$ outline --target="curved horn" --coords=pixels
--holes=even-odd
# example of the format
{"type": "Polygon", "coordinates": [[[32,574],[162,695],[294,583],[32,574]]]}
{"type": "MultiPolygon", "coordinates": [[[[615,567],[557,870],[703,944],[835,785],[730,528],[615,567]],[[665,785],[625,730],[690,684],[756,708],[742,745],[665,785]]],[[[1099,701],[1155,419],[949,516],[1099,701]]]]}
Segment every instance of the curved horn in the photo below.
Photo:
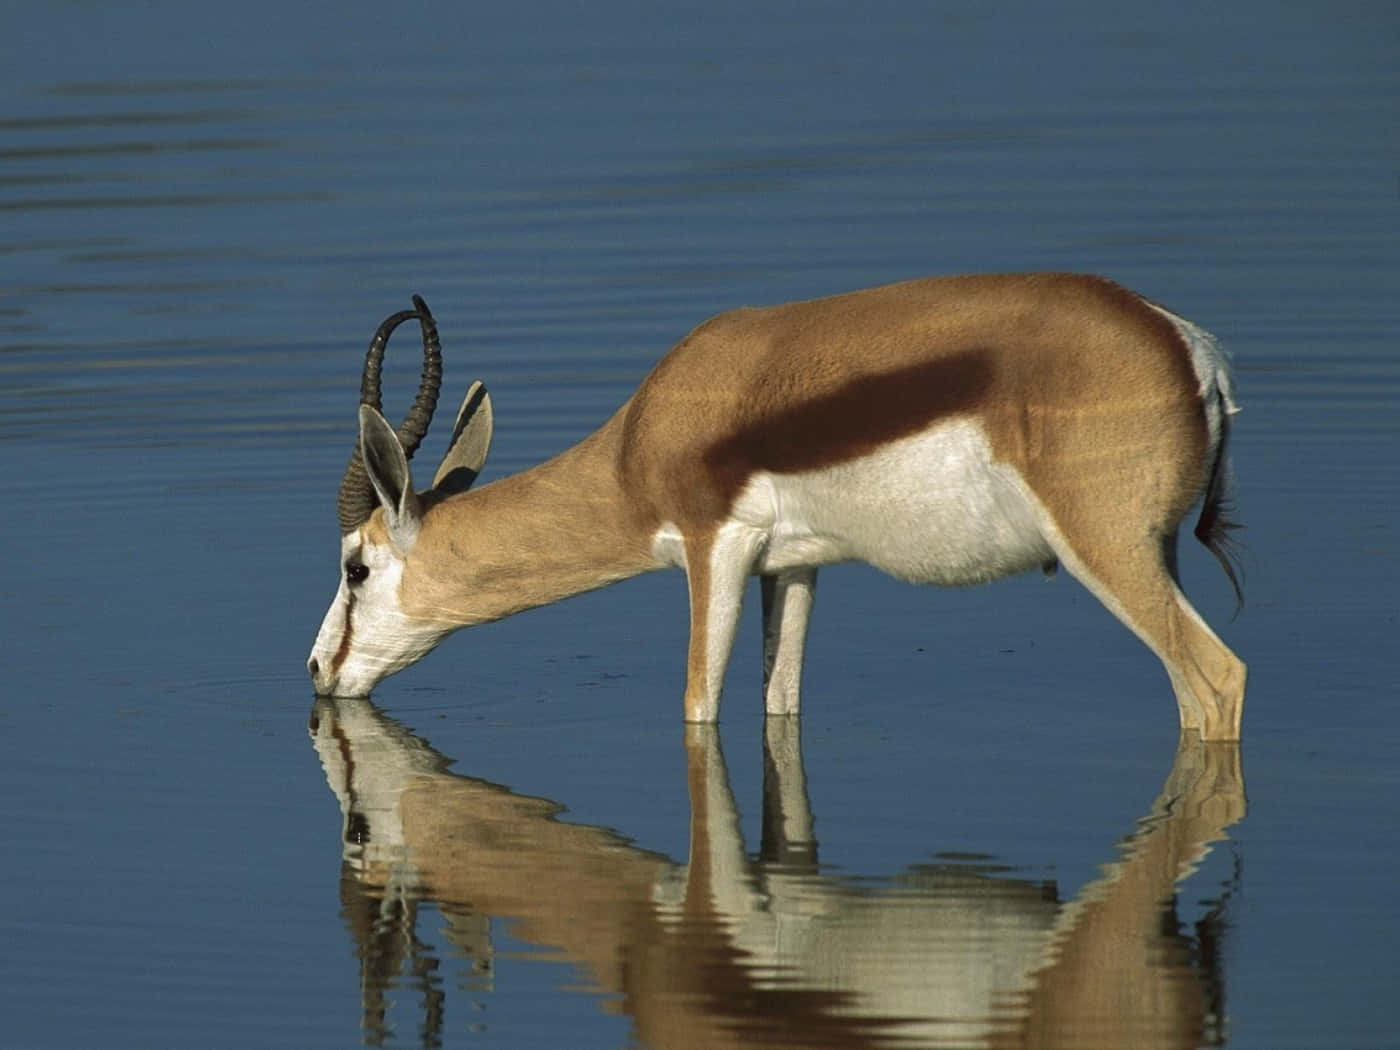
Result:
{"type": "Polygon", "coordinates": [[[422,333],[424,360],[419,389],[408,414],[397,432],[407,459],[411,459],[428,430],[438,399],[442,377],[442,364],[441,349],[436,323],[422,297],[416,294],[411,298],[416,309],[412,315],[419,319],[422,333]]]}
{"type": "MultiPolygon", "coordinates": [[[[407,458],[411,458],[426,434],[437,402],[442,376],[441,348],[435,322],[423,299],[415,295],[413,299],[415,309],[397,312],[382,322],[370,343],[362,375],[360,403],[380,411],[382,365],[389,337],[401,323],[417,318],[422,329],[424,360],[419,389],[412,406],[397,434],[407,458]]],[[[357,442],[338,492],[337,511],[342,534],[349,533],[365,523],[376,504],[376,496],[365,468],[357,442]]]]}

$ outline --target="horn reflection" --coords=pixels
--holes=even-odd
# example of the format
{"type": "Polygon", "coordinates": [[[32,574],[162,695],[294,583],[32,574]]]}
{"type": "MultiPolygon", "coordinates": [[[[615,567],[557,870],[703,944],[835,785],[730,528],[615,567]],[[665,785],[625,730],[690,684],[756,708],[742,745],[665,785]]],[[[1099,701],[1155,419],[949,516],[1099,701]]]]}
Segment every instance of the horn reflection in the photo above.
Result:
{"type": "Polygon", "coordinates": [[[311,714],[311,735],[343,814],[342,908],[361,962],[364,1039],[374,1045],[392,1037],[386,1015],[389,989],[413,986],[420,1001],[423,1045],[439,1045],[449,993],[488,1001],[493,979],[490,919],[506,920],[512,937],[552,948],[590,974],[593,989],[630,1016],[638,1043],[656,1048],[909,1047],[1192,1047],[1222,1044],[1224,980],[1218,946],[1227,893],[1188,936],[1176,918],[1174,888],[1246,810],[1238,747],[1183,737],[1162,792],[1094,881],[1067,902],[1046,882],[1004,877],[970,865],[918,865],[882,888],[821,871],[795,719],[771,718],[765,725],[762,843],[756,858],[747,853],[715,728],[688,725],[684,736],[692,820],[687,864],[638,848],[610,830],[556,821],[561,805],[448,771],[449,760],[363,699],[321,698],[311,714]],[[443,935],[470,970],[449,989],[416,927],[418,903],[430,902],[444,921],[443,935]]]}

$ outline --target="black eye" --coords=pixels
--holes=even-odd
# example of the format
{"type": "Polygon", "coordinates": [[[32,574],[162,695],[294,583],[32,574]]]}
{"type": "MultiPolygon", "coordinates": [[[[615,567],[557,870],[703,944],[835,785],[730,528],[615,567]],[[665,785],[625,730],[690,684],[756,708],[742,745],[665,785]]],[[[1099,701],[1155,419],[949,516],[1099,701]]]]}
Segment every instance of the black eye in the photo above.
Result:
{"type": "Polygon", "coordinates": [[[355,585],[363,582],[369,576],[369,568],[361,562],[348,562],[345,567],[345,573],[347,582],[351,585],[355,585]]]}

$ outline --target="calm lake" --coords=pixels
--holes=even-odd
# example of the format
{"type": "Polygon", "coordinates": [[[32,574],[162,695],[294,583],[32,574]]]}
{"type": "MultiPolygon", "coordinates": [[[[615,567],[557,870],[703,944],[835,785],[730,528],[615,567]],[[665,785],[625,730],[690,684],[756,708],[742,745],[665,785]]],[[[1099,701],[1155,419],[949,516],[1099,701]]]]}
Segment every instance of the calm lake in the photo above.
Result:
{"type": "MultiPolygon", "coordinates": [[[[0,785],[11,840],[0,923],[0,1045],[7,1047],[1122,1047],[1347,1048],[1400,1046],[1400,704],[1400,60],[1400,10],[1392,3],[990,5],[970,3],[377,3],[60,3],[4,5],[0,101],[0,532],[9,555],[1,595],[0,785]],[[304,663],[339,573],[334,494],[354,439],[360,362],[373,327],[420,292],[439,318],[451,408],[474,377],[490,385],[497,429],[486,481],[532,466],[608,418],[670,344],[721,309],[824,295],[929,273],[1075,269],[1109,275],[1215,332],[1234,357],[1240,403],[1233,439],[1247,579],[1243,612],[1208,553],[1183,543],[1185,589],[1251,670],[1242,748],[1182,744],[1167,677],[1151,654],[1065,573],[958,591],[913,588],[854,565],[824,571],[813,620],[801,724],[763,723],[758,614],[746,613],[717,733],[681,725],[687,591],[681,573],[655,574],[459,635],[364,701],[315,701],[304,663]]],[[[413,335],[391,345],[385,398],[391,416],[405,409],[419,368],[413,335]]],[[[421,456],[435,462],[448,426],[441,419],[421,456]]]]}

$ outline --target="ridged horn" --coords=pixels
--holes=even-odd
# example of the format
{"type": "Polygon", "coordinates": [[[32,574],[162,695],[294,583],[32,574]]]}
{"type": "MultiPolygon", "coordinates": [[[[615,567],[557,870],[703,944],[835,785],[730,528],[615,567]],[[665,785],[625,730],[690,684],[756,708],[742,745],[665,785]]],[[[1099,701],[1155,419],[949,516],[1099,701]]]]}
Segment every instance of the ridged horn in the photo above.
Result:
{"type": "MultiPolygon", "coordinates": [[[[383,360],[389,338],[398,326],[408,320],[418,319],[422,332],[424,360],[419,389],[407,416],[396,432],[407,458],[411,459],[428,430],[437,403],[442,377],[441,347],[435,322],[424,300],[415,294],[413,301],[415,309],[397,312],[384,320],[377,329],[367,352],[361,382],[360,403],[382,410],[381,381],[383,360]]],[[[342,535],[354,531],[368,519],[377,502],[373,487],[365,468],[357,441],[338,492],[337,511],[342,535]]]]}

